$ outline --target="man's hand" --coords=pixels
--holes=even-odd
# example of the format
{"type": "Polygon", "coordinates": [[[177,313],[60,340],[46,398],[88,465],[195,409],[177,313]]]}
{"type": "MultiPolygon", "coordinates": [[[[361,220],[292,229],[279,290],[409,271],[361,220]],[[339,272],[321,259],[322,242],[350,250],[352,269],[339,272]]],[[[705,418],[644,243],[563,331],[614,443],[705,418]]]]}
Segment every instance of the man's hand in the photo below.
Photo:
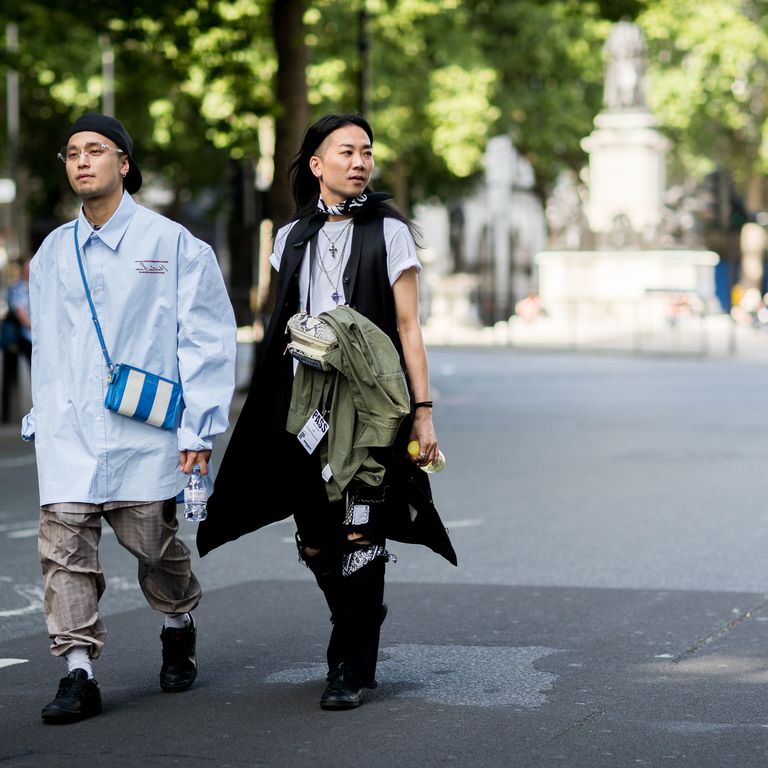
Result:
{"type": "Polygon", "coordinates": [[[202,451],[179,451],[179,466],[182,472],[186,474],[191,474],[195,463],[199,465],[201,474],[204,475],[208,474],[208,464],[211,454],[210,450],[202,451]]]}

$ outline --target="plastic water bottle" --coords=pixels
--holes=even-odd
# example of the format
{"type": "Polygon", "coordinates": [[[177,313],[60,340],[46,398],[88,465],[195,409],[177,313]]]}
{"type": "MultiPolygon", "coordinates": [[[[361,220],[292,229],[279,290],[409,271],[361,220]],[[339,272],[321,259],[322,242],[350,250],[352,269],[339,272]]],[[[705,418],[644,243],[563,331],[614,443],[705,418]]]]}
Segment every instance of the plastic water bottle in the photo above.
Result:
{"type": "Polygon", "coordinates": [[[195,464],[184,489],[184,519],[194,522],[201,522],[207,518],[207,505],[208,491],[201,474],[199,465],[195,464]]]}
{"type": "MultiPolygon", "coordinates": [[[[444,469],[446,462],[443,452],[439,450],[436,462],[427,464],[419,467],[426,473],[434,473],[442,471],[444,469]]],[[[408,444],[407,449],[410,456],[418,456],[421,450],[418,441],[414,440],[408,444]]]]}
{"type": "Polygon", "coordinates": [[[438,450],[438,457],[436,462],[427,464],[420,467],[424,472],[429,473],[434,473],[442,471],[445,467],[446,461],[445,457],[442,451],[438,450]]]}

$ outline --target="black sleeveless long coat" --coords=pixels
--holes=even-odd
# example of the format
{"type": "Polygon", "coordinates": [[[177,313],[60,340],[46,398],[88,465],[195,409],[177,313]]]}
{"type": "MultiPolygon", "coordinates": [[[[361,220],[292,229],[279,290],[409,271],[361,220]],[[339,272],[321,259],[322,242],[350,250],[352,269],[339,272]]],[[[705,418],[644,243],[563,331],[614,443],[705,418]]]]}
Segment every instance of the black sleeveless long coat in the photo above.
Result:
{"type": "MultiPolygon", "coordinates": [[[[292,358],[283,352],[289,339],[285,331],[288,318],[297,310],[299,298],[299,269],[306,249],[308,217],[297,222],[287,237],[278,278],[276,306],[259,349],[250,389],[216,476],[214,491],[208,503],[208,519],[198,525],[197,548],[201,557],[220,545],[291,515],[293,496],[307,479],[295,477],[282,449],[291,441],[291,450],[297,438],[284,429],[291,396],[293,372],[292,358]],[[254,502],[253,483],[262,488],[263,503],[254,502]],[[267,502],[266,497],[279,498],[279,502],[267,502]]],[[[405,418],[391,449],[377,457],[387,467],[385,480],[389,488],[385,536],[392,540],[425,545],[456,566],[456,554],[434,504],[428,475],[406,458],[406,447],[412,423],[411,417],[405,418]]],[[[394,300],[388,277],[382,218],[355,218],[350,256],[343,278],[345,294],[349,305],[373,321],[388,334],[403,359],[397,327],[394,300]]],[[[323,485],[318,475],[318,488],[323,485]]]]}

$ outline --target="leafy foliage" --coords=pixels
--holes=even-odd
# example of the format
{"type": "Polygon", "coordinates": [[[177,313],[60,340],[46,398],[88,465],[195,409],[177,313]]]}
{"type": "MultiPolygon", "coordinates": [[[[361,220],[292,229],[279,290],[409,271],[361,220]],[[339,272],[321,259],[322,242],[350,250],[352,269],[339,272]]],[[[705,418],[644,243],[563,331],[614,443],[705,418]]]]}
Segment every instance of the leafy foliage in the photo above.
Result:
{"type": "MultiPolygon", "coordinates": [[[[701,173],[723,163],[730,166],[742,186],[767,170],[768,142],[765,135],[768,46],[765,2],[719,0],[339,0],[302,0],[303,28],[290,31],[307,45],[306,83],[311,119],[329,111],[367,111],[376,132],[377,186],[394,192],[402,206],[433,198],[446,200],[468,193],[482,169],[482,157],[488,137],[506,132],[533,163],[542,197],[563,168],[579,169],[586,160],[580,145],[602,105],[603,45],[613,21],[637,17],[648,39],[649,98],[663,128],[674,141],[679,174],[701,173]]],[[[230,207],[230,168],[239,163],[257,164],[270,148],[265,128],[286,106],[275,99],[276,63],[270,0],[103,0],[95,5],[85,0],[3,0],[3,18],[19,26],[19,52],[0,51],[0,63],[19,72],[21,95],[21,163],[29,181],[28,203],[34,221],[53,221],[69,203],[66,183],[54,157],[67,126],[83,110],[101,108],[103,96],[102,55],[108,45],[115,53],[115,113],[128,124],[140,152],[142,169],[172,190],[175,209],[205,193],[206,211],[230,207]]],[[[6,122],[0,121],[0,162],[7,160],[6,122]]]]}
{"type": "Polygon", "coordinates": [[[649,99],[658,118],[675,142],[678,174],[700,176],[718,166],[730,168],[738,187],[744,188],[768,170],[768,132],[765,127],[768,114],[768,20],[765,2],[734,3],[729,0],[659,0],[649,6],[637,19],[647,36],[649,55],[649,99]]]}

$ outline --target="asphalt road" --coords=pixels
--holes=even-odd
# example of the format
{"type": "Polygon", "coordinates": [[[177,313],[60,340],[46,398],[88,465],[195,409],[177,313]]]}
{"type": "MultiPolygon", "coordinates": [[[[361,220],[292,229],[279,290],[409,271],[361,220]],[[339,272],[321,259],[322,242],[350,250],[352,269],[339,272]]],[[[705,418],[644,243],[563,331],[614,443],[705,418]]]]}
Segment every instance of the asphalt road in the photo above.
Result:
{"type": "MultiPolygon", "coordinates": [[[[103,607],[110,635],[96,669],[106,706],[103,716],[58,728],[40,723],[39,708],[52,697],[64,665],[49,656],[40,605],[40,580],[35,538],[37,497],[33,450],[8,429],[0,430],[0,714],[0,766],[54,766],[77,761],[92,766],[267,766],[274,768],[465,766],[495,768],[522,766],[764,766],[768,757],[768,617],[765,447],[768,433],[768,362],[760,360],[598,356],[494,350],[431,349],[437,431],[449,466],[432,480],[436,500],[460,558],[456,569],[425,548],[390,543],[399,560],[388,568],[388,617],[383,629],[378,686],[354,712],[324,712],[319,709],[328,613],[309,573],[297,563],[290,522],[270,526],[193,562],[207,594],[198,609],[200,677],[186,694],[162,694],[158,687],[160,619],[145,606],[135,582],[135,563],[105,532],[101,559],[109,581],[103,607]]],[[[268,480],[255,471],[251,504],[260,504],[268,480]]],[[[182,522],[182,534],[193,544],[194,524],[182,522]]]]}

